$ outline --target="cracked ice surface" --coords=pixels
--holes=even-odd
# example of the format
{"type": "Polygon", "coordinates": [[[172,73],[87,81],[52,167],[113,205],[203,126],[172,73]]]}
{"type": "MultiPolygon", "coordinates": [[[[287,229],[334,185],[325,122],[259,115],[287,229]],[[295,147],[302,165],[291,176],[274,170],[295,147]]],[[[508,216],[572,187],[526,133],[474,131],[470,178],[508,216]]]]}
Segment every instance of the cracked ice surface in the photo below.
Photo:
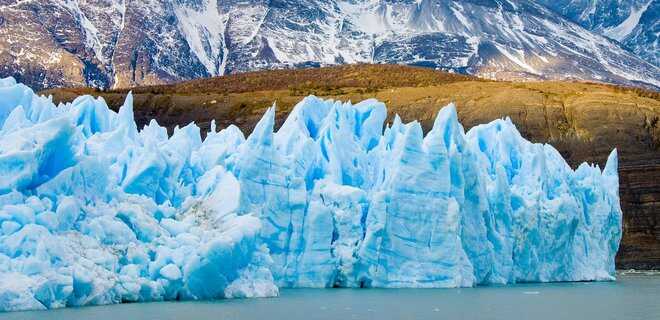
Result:
{"type": "Polygon", "coordinates": [[[611,153],[604,170],[584,163],[573,171],[553,147],[524,140],[509,119],[496,120],[464,132],[452,104],[440,110],[431,131],[424,135],[419,122],[404,123],[397,117],[383,129],[387,113],[384,104],[370,99],[354,105],[308,97],[296,106],[280,129],[274,132],[274,109],[270,107],[247,140],[234,125],[217,132],[214,125],[204,141],[195,123],[175,130],[172,137],[154,121],[139,131],[134,121],[130,94],[117,114],[109,109],[103,100],[85,96],[59,106],[9,78],[0,81],[0,311],[38,309],[138,301],[276,296],[280,287],[455,287],[537,281],[614,280],[614,259],[621,235],[616,151],[611,153]]]}

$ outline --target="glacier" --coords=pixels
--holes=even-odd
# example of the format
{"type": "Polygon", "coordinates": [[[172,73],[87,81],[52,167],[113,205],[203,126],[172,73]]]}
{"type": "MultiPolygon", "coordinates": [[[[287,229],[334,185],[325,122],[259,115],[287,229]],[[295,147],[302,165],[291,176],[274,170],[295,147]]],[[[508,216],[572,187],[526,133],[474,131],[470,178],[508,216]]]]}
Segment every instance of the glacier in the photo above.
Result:
{"type": "Polygon", "coordinates": [[[508,117],[464,131],[453,104],[440,109],[431,130],[425,134],[419,122],[404,123],[398,116],[388,120],[386,105],[373,99],[354,104],[308,97],[297,104],[279,129],[275,132],[275,106],[268,109],[247,139],[235,125],[218,131],[214,123],[204,139],[195,123],[175,128],[171,135],[154,120],[140,130],[134,121],[131,94],[116,113],[100,98],[80,96],[71,103],[55,105],[50,97],[39,96],[12,78],[0,79],[0,311],[39,309],[145,301],[261,297],[277,296],[282,287],[412,287],[437,288],[534,282],[615,280],[615,257],[621,236],[617,150],[612,151],[604,168],[584,163],[574,171],[551,145],[527,142],[508,117]]]}

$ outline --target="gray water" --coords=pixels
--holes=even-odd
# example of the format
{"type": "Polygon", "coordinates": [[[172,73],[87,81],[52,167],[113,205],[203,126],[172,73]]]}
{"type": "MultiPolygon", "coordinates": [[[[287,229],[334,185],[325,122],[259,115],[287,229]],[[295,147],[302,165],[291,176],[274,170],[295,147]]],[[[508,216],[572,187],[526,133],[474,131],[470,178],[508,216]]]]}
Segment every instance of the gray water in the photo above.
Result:
{"type": "Polygon", "coordinates": [[[216,320],[235,319],[245,320],[284,319],[291,320],[306,319],[462,319],[532,319],[536,320],[553,319],[590,319],[645,320],[660,319],[660,275],[621,275],[616,282],[531,284],[455,289],[284,289],[279,298],[225,300],[205,302],[174,302],[140,303],[93,307],[63,309],[48,311],[6,313],[0,315],[0,319],[71,320],[75,319],[114,320],[141,319],[212,319],[216,320]]]}

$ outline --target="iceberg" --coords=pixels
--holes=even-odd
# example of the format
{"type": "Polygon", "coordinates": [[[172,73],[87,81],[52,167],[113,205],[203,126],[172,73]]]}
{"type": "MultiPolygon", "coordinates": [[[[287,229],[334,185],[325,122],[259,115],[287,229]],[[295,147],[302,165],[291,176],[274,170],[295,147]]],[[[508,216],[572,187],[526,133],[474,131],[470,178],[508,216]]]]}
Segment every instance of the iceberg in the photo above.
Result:
{"type": "Polygon", "coordinates": [[[507,117],[465,131],[459,122],[454,104],[441,108],[430,131],[425,135],[419,122],[404,123],[397,115],[389,122],[385,105],[373,99],[354,104],[308,97],[296,105],[280,129],[275,130],[275,107],[269,108],[248,138],[234,125],[218,131],[214,123],[204,139],[195,123],[175,128],[171,135],[154,120],[140,130],[134,121],[131,94],[117,113],[111,110],[102,99],[84,96],[59,106],[11,78],[0,79],[0,311],[7,311],[161,300],[275,297],[281,287],[403,287],[440,288],[528,282],[615,280],[615,257],[621,236],[621,228],[616,149],[611,154],[604,169],[584,163],[574,171],[551,145],[527,142],[507,117]]]}

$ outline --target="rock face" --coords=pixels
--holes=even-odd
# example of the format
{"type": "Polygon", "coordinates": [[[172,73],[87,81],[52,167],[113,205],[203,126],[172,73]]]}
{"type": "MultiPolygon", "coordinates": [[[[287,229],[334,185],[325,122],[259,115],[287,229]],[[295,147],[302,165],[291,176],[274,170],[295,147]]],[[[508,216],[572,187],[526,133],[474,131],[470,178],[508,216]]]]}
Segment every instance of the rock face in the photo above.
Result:
{"type": "Polygon", "coordinates": [[[618,257],[618,267],[623,268],[648,269],[658,269],[660,265],[660,227],[660,193],[657,182],[660,177],[660,165],[657,161],[635,164],[630,164],[620,168],[620,175],[622,208],[626,213],[626,218],[624,224],[624,229],[628,239],[622,243],[618,257]]]}
{"type": "Polygon", "coordinates": [[[598,4],[598,14],[582,19],[588,8],[563,1],[525,0],[512,2],[495,0],[483,1],[391,0],[374,1],[334,0],[236,1],[199,0],[174,1],[168,0],[133,1],[115,0],[42,0],[30,1],[4,0],[0,3],[0,76],[13,76],[37,89],[66,86],[90,86],[102,88],[119,88],[155,84],[264,69],[356,63],[396,63],[425,66],[497,79],[580,79],[632,85],[660,86],[660,71],[657,64],[657,1],[598,4]],[[591,21],[605,15],[613,17],[606,21],[591,21]],[[626,49],[601,34],[622,42],[626,49]],[[623,27],[635,22],[632,31],[623,27]]]}
{"type": "MultiPolygon", "coordinates": [[[[528,83],[487,82],[425,69],[399,66],[377,65],[362,65],[292,71],[275,71],[252,73],[187,82],[176,85],[133,89],[139,127],[147,124],[147,119],[154,118],[169,128],[195,121],[206,131],[211,120],[215,119],[220,128],[235,122],[244,132],[250,132],[267,107],[277,102],[276,126],[280,126],[294,105],[308,93],[343,100],[359,101],[373,97],[388,104],[390,122],[397,113],[405,120],[418,119],[426,133],[431,129],[435,114],[440,106],[456,102],[459,120],[468,129],[476,125],[509,116],[524,136],[532,141],[552,143],[574,168],[584,161],[598,163],[602,167],[609,152],[614,148],[618,148],[620,159],[621,199],[624,216],[624,232],[617,262],[619,268],[659,268],[660,234],[657,221],[660,208],[657,196],[660,185],[654,175],[660,167],[657,162],[660,157],[660,101],[656,93],[624,89],[592,84],[556,82],[528,83]]],[[[82,92],[74,90],[54,90],[55,101],[70,101],[82,92]]],[[[117,92],[101,94],[116,109],[123,104],[125,93],[117,92]]]]}

